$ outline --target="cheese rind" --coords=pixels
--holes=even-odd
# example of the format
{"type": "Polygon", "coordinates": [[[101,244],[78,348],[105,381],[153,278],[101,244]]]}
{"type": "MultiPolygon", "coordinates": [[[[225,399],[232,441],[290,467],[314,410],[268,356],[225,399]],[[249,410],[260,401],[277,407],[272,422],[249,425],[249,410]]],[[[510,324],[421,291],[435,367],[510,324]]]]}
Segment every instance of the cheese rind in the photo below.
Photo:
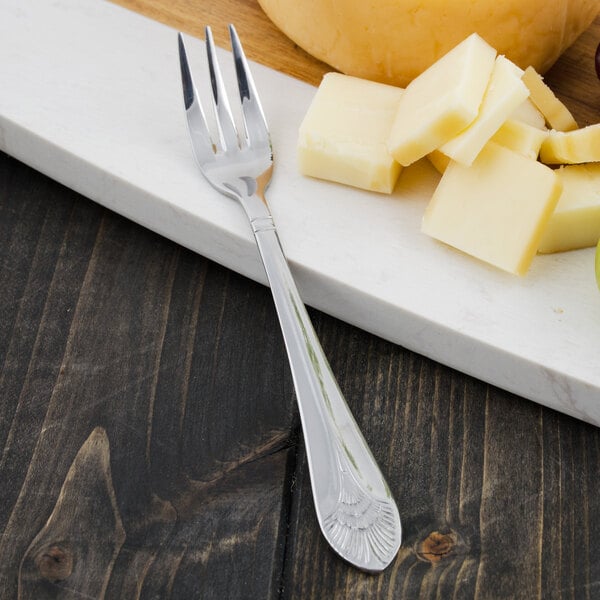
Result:
{"type": "Polygon", "coordinates": [[[408,166],[448,141],[469,125],[477,116],[495,61],[496,51],[477,34],[472,34],[409,84],[400,100],[388,143],[389,151],[400,164],[408,166]]]}
{"type": "Polygon", "coordinates": [[[477,32],[491,45],[522,68],[533,65],[538,72],[545,72],[590,24],[599,12],[598,0],[570,0],[550,2],[546,0],[480,0],[474,1],[452,0],[258,0],[265,12],[283,32],[302,48],[340,72],[404,87],[412,80],[472,32],[477,32]]]}
{"type": "Polygon", "coordinates": [[[487,142],[498,130],[506,120],[529,96],[529,91],[521,79],[523,71],[503,56],[497,56],[477,117],[474,121],[458,134],[439,148],[445,154],[454,160],[466,165],[470,165],[487,142]]]}
{"type": "Polygon", "coordinates": [[[330,72],[323,79],[300,127],[297,150],[299,170],[302,174],[378,192],[391,193],[402,168],[388,152],[386,142],[403,89],[330,72]]]}
{"type": "Polygon", "coordinates": [[[600,161],[600,123],[579,129],[566,132],[551,130],[548,136],[542,144],[540,151],[540,160],[547,164],[575,164],[600,161]]]}
{"type": "Polygon", "coordinates": [[[561,190],[560,180],[554,171],[539,163],[490,141],[469,168],[453,160],[446,170],[426,209],[422,224],[422,230],[429,235],[464,252],[514,274],[522,275],[527,271],[536,252],[545,226],[557,203],[561,190]]]}
{"type": "Polygon", "coordinates": [[[531,99],[544,116],[549,126],[558,131],[570,131],[578,128],[578,124],[573,116],[567,108],[555,95],[551,88],[546,85],[542,77],[533,67],[529,66],[524,72],[523,77],[523,81],[530,91],[531,99]]]}
{"type": "Polygon", "coordinates": [[[561,168],[556,171],[563,185],[563,190],[558,203],[545,229],[538,251],[542,253],[550,253],[595,246],[600,241],[600,163],[595,163],[577,165],[569,165],[561,168]]]}

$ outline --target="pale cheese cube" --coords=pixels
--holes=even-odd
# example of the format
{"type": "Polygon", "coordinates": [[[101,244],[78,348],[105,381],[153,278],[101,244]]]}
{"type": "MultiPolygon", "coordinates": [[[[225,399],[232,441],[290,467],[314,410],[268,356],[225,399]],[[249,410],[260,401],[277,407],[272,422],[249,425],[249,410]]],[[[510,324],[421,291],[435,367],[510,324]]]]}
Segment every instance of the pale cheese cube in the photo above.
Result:
{"type": "Polygon", "coordinates": [[[575,164],[600,161],[600,123],[582,128],[566,132],[551,130],[542,144],[540,151],[540,160],[547,164],[575,164]]]}
{"type": "Polygon", "coordinates": [[[530,91],[530,98],[544,116],[549,126],[558,131],[570,131],[578,128],[578,124],[568,109],[556,96],[549,86],[546,85],[542,77],[534,68],[530,66],[525,71],[523,75],[523,81],[530,91]]]}
{"type": "Polygon", "coordinates": [[[484,146],[508,118],[529,96],[529,91],[521,79],[523,71],[513,63],[503,56],[497,56],[493,70],[476,119],[465,129],[438,149],[454,160],[466,165],[470,165],[484,146]]]}
{"type": "Polygon", "coordinates": [[[530,98],[528,98],[516,108],[510,116],[510,119],[522,122],[539,129],[546,130],[546,121],[544,116],[536,107],[533,103],[530,98]]]}
{"type": "Polygon", "coordinates": [[[550,253],[595,246],[600,239],[600,163],[595,163],[578,165],[570,165],[560,168],[557,173],[563,184],[563,190],[558,203],[545,229],[538,251],[542,253],[550,253]]]}
{"type": "Polygon", "coordinates": [[[391,193],[402,168],[389,154],[386,142],[403,89],[335,73],[329,73],[324,76],[300,128],[297,151],[299,168],[302,174],[378,192],[391,193]]]}
{"type": "Polygon", "coordinates": [[[557,203],[561,190],[560,180],[554,171],[540,163],[490,141],[470,167],[452,161],[446,170],[426,209],[422,224],[422,230],[429,235],[464,252],[514,274],[523,275],[527,270],[537,250],[544,229],[557,203]]]}
{"type": "MultiPolygon", "coordinates": [[[[515,151],[529,158],[536,160],[539,154],[542,143],[548,135],[548,130],[539,128],[528,124],[513,117],[504,122],[498,131],[492,136],[491,141],[495,142],[502,146],[515,151]]],[[[428,158],[438,172],[443,174],[451,160],[447,155],[438,150],[434,150],[428,156],[428,158]]]]}
{"type": "Polygon", "coordinates": [[[390,152],[401,165],[408,166],[448,141],[469,125],[477,116],[495,61],[496,51],[477,34],[472,34],[410,83],[400,101],[388,143],[390,152]]]}
{"type": "Polygon", "coordinates": [[[494,135],[491,140],[505,147],[513,150],[529,158],[536,160],[539,154],[541,146],[548,135],[548,130],[539,128],[518,120],[511,118],[506,121],[494,135]]]}
{"type": "MultiPolygon", "coordinates": [[[[531,158],[537,158],[542,143],[546,137],[548,131],[545,124],[545,118],[528,97],[512,111],[509,117],[492,137],[491,140],[531,158]]],[[[447,155],[436,149],[426,156],[439,173],[443,174],[451,159],[447,155]]]]}

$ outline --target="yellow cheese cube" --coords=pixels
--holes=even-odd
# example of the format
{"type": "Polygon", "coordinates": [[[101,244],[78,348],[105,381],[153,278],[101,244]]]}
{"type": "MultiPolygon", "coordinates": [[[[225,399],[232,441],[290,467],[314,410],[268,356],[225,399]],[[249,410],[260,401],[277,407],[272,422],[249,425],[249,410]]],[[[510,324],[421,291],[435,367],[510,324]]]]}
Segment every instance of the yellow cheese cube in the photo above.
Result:
{"type": "Polygon", "coordinates": [[[539,154],[541,146],[548,135],[548,131],[511,118],[505,122],[491,139],[495,142],[505,147],[513,150],[529,158],[536,160],[539,154]]]}
{"type": "Polygon", "coordinates": [[[451,160],[448,156],[444,154],[439,150],[434,150],[428,154],[427,157],[436,170],[443,175],[451,160]]]}
{"type": "Polygon", "coordinates": [[[422,224],[422,230],[429,235],[464,252],[514,274],[523,275],[527,270],[537,250],[544,228],[557,203],[561,189],[560,180],[554,171],[538,162],[527,158],[515,152],[491,142],[486,145],[472,165],[468,167],[452,161],[446,170],[426,209],[422,224]]]}
{"type": "Polygon", "coordinates": [[[497,131],[506,120],[529,96],[529,91],[521,79],[523,71],[513,63],[503,56],[498,56],[495,62],[493,70],[476,119],[465,129],[438,149],[454,160],[466,165],[470,165],[487,142],[497,131]]]}
{"type": "Polygon", "coordinates": [[[388,143],[390,152],[400,164],[407,166],[426,155],[446,142],[468,126],[477,116],[495,61],[496,51],[477,34],[472,34],[408,85],[400,101],[388,143]]]}
{"type": "Polygon", "coordinates": [[[369,190],[388,193],[392,191],[402,168],[388,152],[386,142],[403,89],[335,73],[325,75],[300,127],[298,143],[298,160],[300,172],[306,175],[333,181],[369,190]]]}
{"type": "Polygon", "coordinates": [[[600,161],[600,123],[568,132],[563,132],[552,130],[542,144],[540,151],[540,160],[547,164],[574,164],[600,161]]]}
{"type": "Polygon", "coordinates": [[[595,246],[600,239],[600,163],[578,165],[571,165],[560,168],[557,172],[563,184],[563,191],[556,207],[545,229],[538,251],[542,253],[548,253],[595,246]]]}
{"type": "Polygon", "coordinates": [[[544,82],[542,77],[534,68],[530,66],[525,71],[523,75],[523,81],[530,91],[530,96],[532,101],[544,116],[549,126],[554,129],[560,131],[570,131],[578,128],[578,124],[566,106],[556,97],[554,93],[544,82]]]}

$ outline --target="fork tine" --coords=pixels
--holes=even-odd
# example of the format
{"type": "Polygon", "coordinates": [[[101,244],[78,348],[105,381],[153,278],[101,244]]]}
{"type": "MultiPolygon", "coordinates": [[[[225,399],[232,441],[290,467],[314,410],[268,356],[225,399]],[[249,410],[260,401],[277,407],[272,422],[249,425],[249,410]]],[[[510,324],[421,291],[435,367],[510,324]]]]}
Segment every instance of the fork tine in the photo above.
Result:
{"type": "Polygon", "coordinates": [[[239,146],[239,141],[221,73],[218,63],[214,42],[211,29],[207,26],[205,30],[206,50],[212,88],[214,108],[217,119],[217,125],[221,148],[224,152],[228,149],[233,149],[239,146]]]}
{"type": "Polygon", "coordinates": [[[213,156],[213,146],[209,130],[207,124],[192,76],[188,61],[182,34],[178,33],[178,39],[179,57],[185,109],[187,114],[187,121],[194,153],[199,162],[205,162],[213,156]]]}
{"type": "Polygon", "coordinates": [[[270,145],[268,127],[260,101],[244,51],[234,26],[230,23],[229,31],[237,77],[243,116],[246,132],[246,136],[248,143],[254,145],[265,144],[270,145]]]}

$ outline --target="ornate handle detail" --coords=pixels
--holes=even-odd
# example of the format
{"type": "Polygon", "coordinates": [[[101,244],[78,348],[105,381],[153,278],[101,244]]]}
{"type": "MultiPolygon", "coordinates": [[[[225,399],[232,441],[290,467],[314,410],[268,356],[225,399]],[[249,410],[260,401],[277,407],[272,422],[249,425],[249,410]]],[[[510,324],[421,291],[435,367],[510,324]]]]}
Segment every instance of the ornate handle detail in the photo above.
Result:
{"type": "Polygon", "coordinates": [[[323,519],[322,527],[325,537],[342,557],[354,564],[369,565],[377,562],[382,565],[388,565],[396,555],[400,541],[398,512],[395,504],[391,498],[380,499],[367,492],[363,486],[356,478],[339,448],[336,445],[339,462],[339,496],[336,508],[323,519]]]}

